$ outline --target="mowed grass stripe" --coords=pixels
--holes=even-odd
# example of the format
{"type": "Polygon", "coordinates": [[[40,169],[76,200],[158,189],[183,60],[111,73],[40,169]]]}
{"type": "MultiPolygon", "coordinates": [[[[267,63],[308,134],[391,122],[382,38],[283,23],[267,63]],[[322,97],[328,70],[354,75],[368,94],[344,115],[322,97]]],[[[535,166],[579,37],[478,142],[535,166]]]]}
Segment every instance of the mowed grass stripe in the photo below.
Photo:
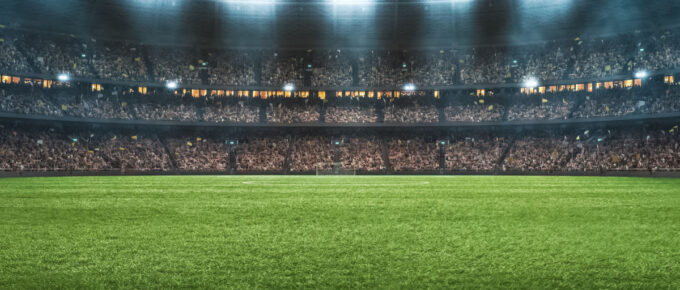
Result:
{"type": "Polygon", "coordinates": [[[160,288],[209,287],[246,288],[553,288],[680,288],[680,179],[592,177],[380,176],[341,177],[261,176],[143,176],[135,177],[0,178],[0,288],[160,288]]]}

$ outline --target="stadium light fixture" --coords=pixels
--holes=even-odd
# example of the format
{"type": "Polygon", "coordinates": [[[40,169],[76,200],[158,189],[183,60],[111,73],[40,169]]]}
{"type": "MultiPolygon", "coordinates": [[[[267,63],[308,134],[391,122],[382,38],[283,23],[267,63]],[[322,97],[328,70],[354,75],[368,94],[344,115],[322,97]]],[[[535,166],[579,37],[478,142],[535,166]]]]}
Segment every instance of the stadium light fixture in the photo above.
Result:
{"type": "Polygon", "coordinates": [[[57,76],[57,80],[62,81],[60,82],[65,82],[70,80],[70,79],[69,75],[65,73],[62,73],[57,76]]]}
{"type": "Polygon", "coordinates": [[[171,90],[177,89],[178,85],[179,84],[175,81],[170,81],[166,83],[166,87],[171,90]]]}
{"type": "Polygon", "coordinates": [[[411,83],[406,83],[408,84],[405,84],[403,88],[405,90],[403,91],[407,91],[410,92],[415,91],[416,87],[415,85],[411,83]]]}
{"type": "Polygon", "coordinates": [[[333,5],[363,5],[372,4],[373,1],[369,0],[333,0],[331,1],[333,5]]]}
{"type": "Polygon", "coordinates": [[[265,5],[274,5],[279,4],[279,0],[223,0],[224,3],[229,4],[234,4],[255,5],[262,6],[265,5]]]}
{"type": "Polygon", "coordinates": [[[640,79],[644,79],[648,77],[649,75],[650,74],[646,71],[639,71],[635,73],[635,78],[640,79]]]}
{"type": "Polygon", "coordinates": [[[295,88],[296,87],[292,84],[290,83],[286,83],[288,84],[285,84],[283,88],[284,90],[285,91],[290,92],[294,90],[295,88]]]}
{"type": "Polygon", "coordinates": [[[526,88],[534,88],[538,87],[539,84],[537,79],[535,78],[530,78],[526,80],[525,79],[523,86],[526,88]]]}

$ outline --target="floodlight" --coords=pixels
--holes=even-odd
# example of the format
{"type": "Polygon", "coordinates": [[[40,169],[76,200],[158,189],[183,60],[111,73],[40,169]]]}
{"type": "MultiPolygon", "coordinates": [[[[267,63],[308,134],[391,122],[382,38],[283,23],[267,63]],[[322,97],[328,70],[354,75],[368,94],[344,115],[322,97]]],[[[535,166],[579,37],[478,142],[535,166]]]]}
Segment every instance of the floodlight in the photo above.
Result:
{"type": "Polygon", "coordinates": [[[532,77],[533,78],[526,79],[523,85],[526,88],[534,88],[538,86],[539,84],[537,79],[532,77]]]}
{"type": "Polygon", "coordinates": [[[177,88],[178,87],[178,83],[175,81],[170,81],[166,83],[166,87],[169,89],[173,90],[177,88]]]}
{"type": "Polygon", "coordinates": [[[361,5],[370,4],[374,1],[368,0],[332,0],[332,4],[335,5],[361,5]]]}
{"type": "Polygon", "coordinates": [[[404,85],[404,88],[403,86],[404,91],[408,91],[410,92],[415,91],[416,87],[415,85],[411,83],[408,83],[404,85]]]}
{"type": "Polygon", "coordinates": [[[57,79],[62,82],[65,82],[70,80],[70,78],[68,74],[62,73],[57,76],[57,79]]]}
{"type": "Polygon", "coordinates": [[[284,91],[290,92],[294,90],[295,88],[295,87],[292,83],[288,83],[283,86],[284,91]]]}
{"type": "Polygon", "coordinates": [[[642,79],[647,78],[649,75],[650,74],[646,71],[639,71],[635,73],[635,78],[642,79]]]}

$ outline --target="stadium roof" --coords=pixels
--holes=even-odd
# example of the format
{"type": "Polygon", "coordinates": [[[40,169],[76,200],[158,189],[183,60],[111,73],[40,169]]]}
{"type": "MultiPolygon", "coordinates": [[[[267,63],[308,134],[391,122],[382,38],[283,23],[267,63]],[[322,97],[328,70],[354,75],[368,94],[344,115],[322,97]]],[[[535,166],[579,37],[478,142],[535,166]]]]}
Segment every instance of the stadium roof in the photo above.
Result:
{"type": "Polygon", "coordinates": [[[505,44],[520,44],[555,39],[568,39],[592,35],[599,36],[639,30],[647,30],[674,26],[680,23],[680,1],[656,0],[645,1],[629,0],[476,0],[330,0],[314,1],[292,0],[47,0],[24,0],[20,1],[2,1],[0,12],[0,24],[28,29],[73,34],[87,37],[137,40],[149,43],[196,45],[217,47],[295,48],[412,48],[431,47],[435,48],[505,44]]]}

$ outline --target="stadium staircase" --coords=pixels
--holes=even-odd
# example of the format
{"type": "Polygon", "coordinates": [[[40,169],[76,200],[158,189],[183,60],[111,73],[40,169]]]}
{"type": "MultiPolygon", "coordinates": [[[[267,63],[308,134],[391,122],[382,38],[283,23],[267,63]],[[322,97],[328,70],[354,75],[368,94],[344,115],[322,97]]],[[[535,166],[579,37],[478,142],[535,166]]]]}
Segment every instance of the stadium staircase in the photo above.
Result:
{"type": "Polygon", "coordinates": [[[351,57],[351,63],[350,63],[352,70],[352,74],[353,86],[357,87],[358,86],[359,86],[360,81],[358,73],[358,65],[355,57],[351,57]]]}
{"type": "Polygon", "coordinates": [[[576,60],[575,58],[570,58],[568,61],[567,65],[567,69],[564,72],[561,78],[562,79],[570,79],[570,76],[574,71],[576,60]]]}
{"type": "Polygon", "coordinates": [[[503,106],[503,112],[502,116],[501,121],[508,121],[508,115],[510,107],[509,105],[505,105],[507,106],[503,106]]]}
{"type": "Polygon", "coordinates": [[[93,63],[94,62],[88,62],[88,69],[97,79],[101,79],[101,77],[99,73],[95,67],[93,63]]]}
{"type": "Polygon", "coordinates": [[[320,110],[319,122],[322,123],[326,123],[325,120],[326,111],[327,107],[326,108],[326,103],[323,103],[320,110]]]}
{"type": "Polygon", "coordinates": [[[333,172],[339,172],[342,167],[342,151],[341,151],[339,146],[333,146],[333,153],[332,157],[333,165],[332,164],[333,168],[332,167],[333,172]]]}
{"type": "MultiPolygon", "coordinates": [[[[127,106],[125,111],[134,119],[138,119],[138,118],[134,109],[130,108],[130,106],[127,106]]],[[[120,92],[119,93],[120,95],[120,92]]]]}
{"type": "Polygon", "coordinates": [[[263,123],[267,123],[267,117],[266,113],[267,109],[267,105],[264,103],[262,103],[259,107],[259,122],[265,124],[263,123]]]}
{"type": "Polygon", "coordinates": [[[176,160],[174,154],[170,151],[166,141],[165,138],[163,138],[156,136],[157,139],[160,140],[161,144],[162,144],[164,149],[166,153],[169,157],[169,159],[173,168],[173,169],[177,170],[179,168],[176,160]]]}
{"type": "Polygon", "coordinates": [[[384,164],[387,173],[393,173],[392,168],[389,159],[389,148],[386,140],[383,136],[380,140],[381,141],[382,155],[383,160],[384,164]]]}
{"type": "Polygon", "coordinates": [[[569,118],[567,119],[572,119],[574,112],[578,110],[579,106],[585,102],[585,96],[580,96],[576,98],[576,101],[570,109],[570,110],[567,117],[569,118]]]}
{"type": "Polygon", "coordinates": [[[236,172],[236,166],[237,154],[236,147],[234,146],[230,146],[229,149],[229,156],[228,154],[229,160],[229,164],[230,174],[235,174],[236,172]]]}
{"type": "Polygon", "coordinates": [[[149,56],[148,51],[146,46],[143,46],[141,50],[142,52],[142,58],[145,65],[146,66],[147,76],[146,76],[149,81],[153,81],[155,80],[154,75],[154,66],[153,66],[149,56]]]}
{"type": "Polygon", "coordinates": [[[196,109],[197,117],[200,122],[204,122],[205,121],[203,115],[204,111],[203,110],[203,106],[196,106],[194,103],[194,105],[196,109]]]}
{"type": "Polygon", "coordinates": [[[516,140],[513,136],[512,138],[508,144],[508,145],[504,150],[499,159],[497,163],[497,167],[500,168],[502,168],[502,166],[510,151],[514,146],[516,140]]]}
{"type": "Polygon", "coordinates": [[[438,144],[439,152],[439,168],[440,174],[444,174],[447,168],[446,167],[446,145],[444,145],[438,144]]]}
{"type": "Polygon", "coordinates": [[[290,167],[291,155],[293,148],[295,140],[295,137],[290,135],[286,137],[289,141],[288,147],[286,151],[286,155],[284,161],[283,170],[285,174],[289,173],[290,171],[290,167]]]}
{"type": "Polygon", "coordinates": [[[376,123],[384,123],[384,108],[385,108],[384,104],[380,104],[379,102],[376,102],[375,109],[377,117],[376,123]]]}
{"type": "Polygon", "coordinates": [[[54,97],[50,97],[44,96],[41,99],[47,104],[49,104],[55,107],[60,107],[60,104],[57,104],[54,97]]]}
{"type": "Polygon", "coordinates": [[[261,52],[258,57],[255,60],[254,78],[257,86],[260,86],[262,83],[262,57],[261,52]]]}
{"type": "Polygon", "coordinates": [[[439,123],[445,123],[447,122],[445,113],[444,109],[445,108],[441,106],[437,106],[438,111],[439,123]]]}
{"type": "Polygon", "coordinates": [[[27,49],[20,44],[16,44],[16,46],[19,52],[24,58],[33,72],[41,72],[38,68],[34,61],[33,61],[32,57],[29,57],[29,55],[23,52],[27,49]]]}

